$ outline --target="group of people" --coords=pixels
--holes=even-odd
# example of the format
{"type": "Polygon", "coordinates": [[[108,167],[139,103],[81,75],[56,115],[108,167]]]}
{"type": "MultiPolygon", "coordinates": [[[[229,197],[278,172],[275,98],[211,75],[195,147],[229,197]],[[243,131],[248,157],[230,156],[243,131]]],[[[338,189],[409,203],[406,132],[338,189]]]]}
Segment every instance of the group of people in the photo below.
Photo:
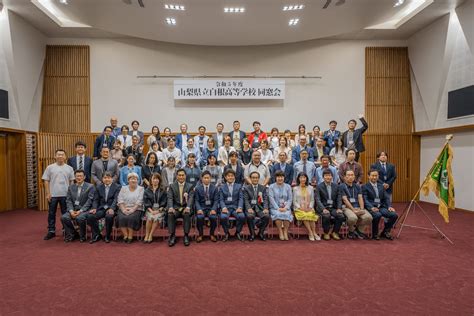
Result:
{"type": "Polygon", "coordinates": [[[364,171],[358,162],[359,154],[365,150],[361,137],[369,126],[361,114],[362,127],[358,128],[356,120],[350,120],[344,134],[337,130],[337,121],[330,121],[328,131],[321,132],[317,125],[309,134],[302,123],[294,139],[288,129],[282,134],[274,127],[268,135],[262,130],[260,122],[253,122],[254,131],[248,134],[240,130],[240,121],[233,121],[233,131],[224,134],[224,124],[217,124],[216,132],[208,135],[204,126],[200,126],[196,136],[188,135],[186,123],[180,126],[180,133],[172,137],[170,128],[165,128],[162,136],[157,126],[153,126],[151,135],[145,139],[145,134],[139,130],[139,121],[133,121],[131,130],[125,124],[119,128],[115,117],[96,140],[92,158],[86,155],[86,143],[79,141],[75,144],[76,154],[68,159],[64,150],[56,149],[55,162],[46,168],[42,177],[49,205],[47,241],[55,236],[56,208],[60,205],[65,243],[77,239],[85,243],[87,224],[92,229],[91,244],[102,239],[109,244],[114,225],[120,229],[125,243],[131,243],[135,232],[145,223],[144,243],[151,243],[157,226],[167,226],[169,234],[168,245],[176,245],[176,221],[182,218],[184,234],[183,245],[189,246],[192,222],[196,223],[198,243],[203,241],[205,224],[210,226],[209,237],[212,242],[217,242],[216,230],[219,224],[223,230],[222,242],[230,239],[230,225],[235,223],[235,238],[244,242],[242,230],[245,223],[249,230],[248,240],[266,240],[265,231],[271,221],[277,227],[280,240],[289,240],[288,229],[295,220],[306,228],[309,240],[341,240],[340,229],[344,222],[348,225],[348,239],[393,239],[390,232],[398,217],[391,205],[393,184],[396,178],[395,166],[388,162],[388,152],[381,151],[368,173],[368,182],[363,183],[364,171]],[[319,236],[315,224],[321,217],[323,234],[319,236]],[[379,235],[379,221],[384,217],[384,229],[379,235]],[[105,234],[103,237],[99,223],[105,221],[105,234]]]}

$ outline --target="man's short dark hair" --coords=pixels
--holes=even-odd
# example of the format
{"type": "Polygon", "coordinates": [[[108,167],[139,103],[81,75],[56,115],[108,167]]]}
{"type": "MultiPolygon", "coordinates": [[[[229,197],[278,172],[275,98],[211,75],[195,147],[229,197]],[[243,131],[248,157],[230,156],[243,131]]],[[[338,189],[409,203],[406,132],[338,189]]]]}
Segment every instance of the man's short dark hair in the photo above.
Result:
{"type": "Polygon", "coordinates": [[[279,170],[275,172],[275,178],[280,177],[285,177],[285,175],[283,171],[281,170],[279,170]]]}
{"type": "Polygon", "coordinates": [[[323,177],[328,174],[332,176],[333,175],[331,171],[329,169],[325,169],[325,171],[324,169],[322,173],[323,177]]]}
{"type": "Polygon", "coordinates": [[[87,148],[87,146],[85,142],[81,141],[77,141],[75,144],[75,148],[77,148],[79,146],[84,146],[82,147],[87,148]]]}
{"type": "Polygon", "coordinates": [[[385,151],[381,151],[377,153],[376,156],[377,159],[380,158],[381,155],[384,154],[385,154],[385,155],[388,159],[388,153],[385,151]]]}
{"type": "Polygon", "coordinates": [[[202,178],[207,175],[211,176],[212,177],[211,173],[207,170],[203,171],[201,174],[201,178],[202,178]]]}
{"type": "Polygon", "coordinates": [[[63,149],[56,149],[55,154],[57,154],[59,152],[64,152],[62,153],[66,154],[66,151],[63,149]]]}
{"type": "Polygon", "coordinates": [[[78,173],[83,173],[81,174],[85,175],[85,171],[81,169],[78,169],[74,171],[74,175],[76,175],[78,173]]]}
{"type": "Polygon", "coordinates": [[[110,126],[105,126],[103,131],[105,132],[107,129],[111,129],[109,130],[113,131],[113,128],[110,126]]]}
{"type": "Polygon", "coordinates": [[[110,177],[113,178],[113,176],[112,172],[108,171],[105,171],[103,174],[102,178],[106,177],[110,177]]]}
{"type": "Polygon", "coordinates": [[[231,173],[235,176],[236,173],[235,172],[232,168],[227,169],[224,173],[224,177],[225,177],[230,173],[231,173]]]}
{"type": "Polygon", "coordinates": [[[254,121],[252,124],[253,127],[255,124],[261,125],[262,124],[258,121],[254,121]]]}
{"type": "Polygon", "coordinates": [[[348,121],[348,124],[352,122],[355,124],[357,124],[356,120],[352,119],[348,121]]]}
{"type": "Polygon", "coordinates": [[[320,160],[324,159],[328,159],[330,162],[330,156],[328,155],[325,155],[321,156],[320,160]]]}
{"type": "Polygon", "coordinates": [[[368,173],[369,176],[372,172],[377,172],[378,175],[379,173],[380,172],[376,169],[370,169],[368,173]]]}
{"type": "Polygon", "coordinates": [[[135,123],[139,125],[140,125],[139,121],[135,120],[134,119],[131,123],[131,125],[134,125],[135,123]]]}
{"type": "Polygon", "coordinates": [[[250,178],[253,174],[257,174],[260,179],[260,173],[256,171],[254,171],[250,173],[249,176],[250,178]]]}
{"type": "Polygon", "coordinates": [[[350,150],[349,148],[346,152],[346,156],[348,156],[349,152],[351,151],[355,153],[356,153],[356,150],[352,148],[350,150]]]}
{"type": "Polygon", "coordinates": [[[337,126],[337,121],[333,120],[332,120],[328,123],[331,124],[336,124],[337,126]]]}
{"type": "Polygon", "coordinates": [[[180,173],[181,172],[185,173],[186,175],[185,169],[181,168],[177,170],[176,174],[180,173]]]}

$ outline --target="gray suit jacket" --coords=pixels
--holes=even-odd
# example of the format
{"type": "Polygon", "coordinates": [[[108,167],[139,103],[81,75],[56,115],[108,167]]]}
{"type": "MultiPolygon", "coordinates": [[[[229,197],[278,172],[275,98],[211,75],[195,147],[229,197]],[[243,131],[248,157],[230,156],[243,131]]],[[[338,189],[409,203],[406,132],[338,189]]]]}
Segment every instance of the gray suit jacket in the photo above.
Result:
{"type": "Polygon", "coordinates": [[[119,168],[118,163],[117,161],[113,159],[109,159],[108,161],[107,170],[104,170],[103,163],[102,159],[98,159],[93,162],[91,170],[92,178],[93,182],[97,185],[102,183],[102,177],[104,172],[107,171],[111,172],[113,176],[113,182],[117,182],[119,175],[119,168]]]}
{"type": "Polygon", "coordinates": [[[213,133],[212,132],[211,137],[214,139],[216,148],[220,148],[224,144],[224,140],[225,136],[226,136],[228,135],[224,132],[223,131],[222,135],[223,133],[222,144],[219,144],[218,142],[217,133],[215,133],[217,132],[213,133]]]}
{"type": "Polygon", "coordinates": [[[79,210],[83,212],[87,211],[91,208],[94,197],[95,192],[95,188],[91,183],[83,182],[82,188],[80,196],[78,196],[78,184],[73,184],[69,186],[68,190],[66,204],[67,202],[67,211],[75,210],[79,210]]]}

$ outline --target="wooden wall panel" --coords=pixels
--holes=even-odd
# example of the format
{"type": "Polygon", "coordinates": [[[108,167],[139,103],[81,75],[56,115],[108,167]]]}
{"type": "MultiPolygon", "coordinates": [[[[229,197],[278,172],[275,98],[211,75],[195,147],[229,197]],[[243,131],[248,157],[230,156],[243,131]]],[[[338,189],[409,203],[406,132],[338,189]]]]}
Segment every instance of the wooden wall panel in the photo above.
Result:
{"type": "Polygon", "coordinates": [[[90,132],[90,65],[89,46],[48,45],[46,49],[45,68],[40,125],[40,132],[71,133],[79,133],[90,132]]]}
{"type": "Polygon", "coordinates": [[[389,155],[389,160],[396,165],[398,177],[395,183],[393,201],[406,201],[411,199],[419,187],[420,145],[419,136],[413,135],[414,125],[409,67],[408,52],[406,47],[367,47],[366,52],[366,101],[365,110],[369,128],[365,136],[366,152],[360,157],[365,170],[369,170],[371,164],[376,161],[376,154],[380,151],[387,151],[389,155]]]}

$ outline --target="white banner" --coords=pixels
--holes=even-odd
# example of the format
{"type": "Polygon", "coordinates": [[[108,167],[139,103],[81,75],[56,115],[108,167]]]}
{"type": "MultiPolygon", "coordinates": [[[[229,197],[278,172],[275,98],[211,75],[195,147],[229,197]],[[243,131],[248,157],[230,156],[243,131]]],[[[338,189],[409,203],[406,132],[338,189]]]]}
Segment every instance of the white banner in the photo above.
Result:
{"type": "Polygon", "coordinates": [[[253,80],[217,79],[215,80],[174,80],[174,99],[285,99],[285,80],[253,80]]]}

